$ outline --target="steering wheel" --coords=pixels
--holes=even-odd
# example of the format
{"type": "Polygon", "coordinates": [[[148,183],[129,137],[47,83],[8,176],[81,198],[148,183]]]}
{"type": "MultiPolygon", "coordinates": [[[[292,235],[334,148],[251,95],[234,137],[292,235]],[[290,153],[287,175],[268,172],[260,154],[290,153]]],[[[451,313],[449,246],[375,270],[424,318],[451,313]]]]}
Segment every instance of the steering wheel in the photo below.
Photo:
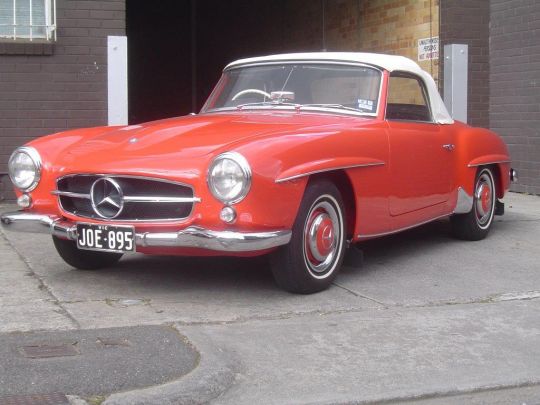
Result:
{"type": "Polygon", "coordinates": [[[247,89],[240,91],[233,96],[231,100],[234,101],[245,94],[252,93],[263,95],[268,98],[271,98],[271,95],[268,93],[262,90],[256,89],[247,89]]]}

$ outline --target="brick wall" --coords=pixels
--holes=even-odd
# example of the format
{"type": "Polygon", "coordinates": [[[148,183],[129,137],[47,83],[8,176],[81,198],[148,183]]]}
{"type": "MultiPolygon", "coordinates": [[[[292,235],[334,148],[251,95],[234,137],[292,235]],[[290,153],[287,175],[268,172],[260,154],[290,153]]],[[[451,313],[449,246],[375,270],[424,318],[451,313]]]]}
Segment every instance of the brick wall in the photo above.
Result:
{"type": "MultiPolygon", "coordinates": [[[[474,126],[489,128],[489,18],[490,1],[486,0],[441,0],[440,8],[441,16],[440,31],[441,55],[446,44],[467,44],[469,57],[468,78],[468,123],[474,126]]],[[[443,82],[442,78],[444,67],[441,63],[441,85],[443,82]]]]}
{"type": "MultiPolygon", "coordinates": [[[[366,1],[332,0],[327,3],[330,7],[328,11],[328,21],[326,25],[328,50],[347,50],[385,53],[405,56],[418,61],[418,39],[426,38],[439,35],[439,0],[372,0],[366,1]]],[[[439,70],[439,60],[419,62],[420,66],[432,74],[437,81],[439,70]]]]}
{"type": "MultiPolygon", "coordinates": [[[[53,45],[0,43],[0,178],[7,172],[7,159],[14,148],[27,142],[35,137],[72,128],[107,124],[107,61],[106,36],[111,35],[125,35],[125,0],[98,0],[90,1],[68,0],[57,0],[58,41],[53,45]]],[[[9,186],[0,190],[0,199],[13,196],[9,186]]]]}
{"type": "Polygon", "coordinates": [[[509,147],[514,167],[518,169],[520,177],[519,183],[512,187],[517,191],[540,194],[540,20],[540,2],[532,0],[491,0],[490,16],[491,20],[489,61],[490,65],[489,85],[490,91],[490,125],[493,130],[502,135],[509,147]]]}

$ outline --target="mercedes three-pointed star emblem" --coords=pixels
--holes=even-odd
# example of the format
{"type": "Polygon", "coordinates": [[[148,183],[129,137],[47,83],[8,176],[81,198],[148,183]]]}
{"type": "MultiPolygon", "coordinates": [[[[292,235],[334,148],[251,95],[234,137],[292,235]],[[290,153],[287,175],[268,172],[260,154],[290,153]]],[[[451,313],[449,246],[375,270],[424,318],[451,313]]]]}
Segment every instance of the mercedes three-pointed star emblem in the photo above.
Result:
{"type": "Polygon", "coordinates": [[[116,218],[122,211],[124,207],[124,202],[123,193],[119,184],[114,179],[107,177],[101,177],[92,184],[90,193],[92,206],[94,210],[101,218],[110,219],[116,218]]]}

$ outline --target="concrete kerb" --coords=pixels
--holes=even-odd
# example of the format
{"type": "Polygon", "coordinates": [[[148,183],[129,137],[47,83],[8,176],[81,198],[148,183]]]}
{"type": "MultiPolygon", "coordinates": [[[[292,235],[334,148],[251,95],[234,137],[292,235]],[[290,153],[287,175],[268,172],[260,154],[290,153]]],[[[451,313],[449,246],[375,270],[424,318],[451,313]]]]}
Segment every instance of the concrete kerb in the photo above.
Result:
{"type": "MultiPolygon", "coordinates": [[[[538,380],[525,380],[506,385],[495,384],[495,385],[456,387],[450,390],[444,390],[421,393],[406,392],[399,396],[382,396],[375,398],[330,401],[312,402],[311,405],[388,405],[406,403],[414,403],[418,402],[426,405],[430,404],[429,400],[433,400],[437,403],[455,404],[464,403],[455,401],[452,399],[465,395],[473,395],[478,394],[480,399],[482,394],[491,395],[499,391],[518,389],[533,387],[538,387],[540,383],[538,380]]],[[[492,402],[490,401],[481,401],[482,404],[492,402]]],[[[528,405],[524,402],[519,402],[523,405],[528,405]]]]}
{"type": "MultiPolygon", "coordinates": [[[[240,363],[230,354],[221,350],[205,340],[187,337],[187,343],[193,346],[199,353],[200,357],[199,364],[191,372],[177,380],[156,386],[111,394],[103,403],[103,405],[159,405],[204,404],[219,396],[232,386],[240,363]]],[[[177,330],[181,337],[186,337],[185,333],[180,333],[173,325],[169,325],[177,330]]]]}

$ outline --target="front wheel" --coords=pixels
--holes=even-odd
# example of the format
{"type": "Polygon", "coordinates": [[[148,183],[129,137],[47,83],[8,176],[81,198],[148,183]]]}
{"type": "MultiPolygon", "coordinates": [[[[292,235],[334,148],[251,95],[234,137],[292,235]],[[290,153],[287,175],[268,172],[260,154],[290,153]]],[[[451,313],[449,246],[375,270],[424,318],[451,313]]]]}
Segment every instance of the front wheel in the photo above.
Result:
{"type": "Polygon", "coordinates": [[[493,220],[497,195],[493,172],[491,169],[486,167],[479,170],[476,176],[475,183],[472,210],[466,214],[459,214],[451,216],[452,234],[459,239],[475,241],[483,239],[487,236],[491,227],[493,220]]]}
{"type": "Polygon", "coordinates": [[[289,292],[308,294],[327,289],[337,275],[344,257],[346,232],[345,225],[345,213],[344,206],[340,192],[334,184],[327,180],[319,180],[308,185],[292,230],[292,237],[289,244],[280,248],[272,257],[272,271],[277,284],[289,292]]]}
{"type": "Polygon", "coordinates": [[[67,264],[78,269],[85,270],[95,270],[111,266],[117,263],[123,255],[122,253],[114,253],[85,250],[78,249],[76,243],[72,241],[63,239],[53,236],[54,245],[58,253],[67,264]]]}

